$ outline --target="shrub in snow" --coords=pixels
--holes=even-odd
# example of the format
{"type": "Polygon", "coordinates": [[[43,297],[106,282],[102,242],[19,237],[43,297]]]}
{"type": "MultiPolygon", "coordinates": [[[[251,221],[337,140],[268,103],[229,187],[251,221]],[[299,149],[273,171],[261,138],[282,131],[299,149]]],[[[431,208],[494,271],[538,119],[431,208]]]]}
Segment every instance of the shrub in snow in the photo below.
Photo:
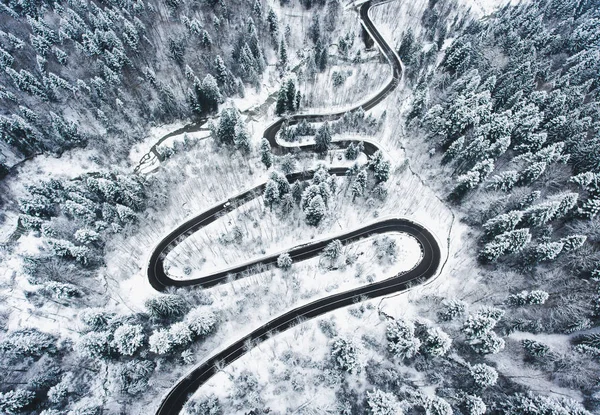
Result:
{"type": "Polygon", "coordinates": [[[49,281],[43,285],[43,286],[40,290],[41,293],[46,296],[58,300],[64,300],[72,298],[79,298],[84,295],[83,291],[76,286],[72,284],[56,282],[57,281],[49,281]]]}
{"type": "Polygon", "coordinates": [[[113,335],[113,339],[111,345],[122,355],[127,356],[131,356],[143,345],[145,337],[143,331],[143,327],[139,325],[125,324],[116,329],[113,335]]]}
{"type": "Polygon", "coordinates": [[[366,392],[367,397],[366,401],[368,414],[375,415],[402,415],[403,412],[397,399],[392,393],[387,393],[377,389],[372,392],[366,392]]]}
{"type": "Polygon", "coordinates": [[[495,385],[497,381],[498,377],[498,373],[494,368],[484,364],[476,364],[469,367],[470,374],[475,384],[479,388],[486,388],[495,385]]]}

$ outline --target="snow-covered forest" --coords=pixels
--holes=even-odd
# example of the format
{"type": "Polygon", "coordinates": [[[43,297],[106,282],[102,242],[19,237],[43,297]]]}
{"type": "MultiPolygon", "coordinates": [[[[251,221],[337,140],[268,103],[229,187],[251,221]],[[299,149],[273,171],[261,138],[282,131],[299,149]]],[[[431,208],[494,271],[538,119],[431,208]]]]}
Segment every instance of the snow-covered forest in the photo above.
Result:
{"type": "Polygon", "coordinates": [[[479,1],[438,0],[346,2],[339,0],[62,0],[56,1],[2,0],[0,10],[0,413],[55,415],[165,414],[518,415],[586,415],[600,412],[600,4],[598,0],[479,1]]]}

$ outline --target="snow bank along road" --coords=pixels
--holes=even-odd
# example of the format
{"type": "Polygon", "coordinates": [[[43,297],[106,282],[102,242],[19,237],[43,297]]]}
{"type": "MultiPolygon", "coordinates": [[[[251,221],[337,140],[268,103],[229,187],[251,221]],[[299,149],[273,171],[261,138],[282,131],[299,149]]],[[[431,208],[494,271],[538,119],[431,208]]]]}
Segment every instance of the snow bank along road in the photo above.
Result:
{"type": "MultiPolygon", "coordinates": [[[[424,282],[435,275],[441,262],[440,247],[433,234],[421,225],[406,219],[392,217],[328,239],[297,246],[287,251],[295,262],[317,256],[329,242],[335,239],[347,244],[371,235],[392,232],[404,232],[414,237],[420,243],[422,254],[421,261],[409,271],[400,273],[388,279],[317,300],[289,311],[268,322],[206,360],[178,381],[162,401],[156,415],[178,414],[190,396],[222,367],[231,363],[248,351],[247,345],[257,344],[305,319],[310,319],[339,308],[351,305],[360,299],[380,297],[404,290],[415,284],[424,282]]],[[[163,261],[169,251],[189,235],[218,219],[222,215],[262,194],[267,184],[263,184],[231,198],[227,203],[217,205],[184,223],[160,241],[150,258],[148,268],[148,279],[155,289],[161,291],[173,286],[189,286],[196,285],[207,287],[226,281],[230,274],[240,278],[244,274],[251,274],[257,265],[272,265],[276,263],[278,254],[266,256],[256,261],[240,265],[196,279],[182,280],[171,279],[165,271],[163,261]]],[[[398,57],[376,29],[369,17],[368,12],[371,6],[383,3],[368,1],[360,6],[360,15],[363,26],[376,43],[391,65],[393,72],[392,80],[373,97],[355,108],[370,109],[383,100],[398,84],[402,75],[402,65],[398,57]]],[[[282,118],[270,125],[264,133],[276,153],[280,154],[292,151],[315,151],[314,145],[283,145],[275,137],[286,118],[282,118]]],[[[342,117],[344,113],[294,115],[286,119],[291,125],[305,119],[314,123],[342,117]]],[[[309,179],[313,172],[300,172],[287,175],[289,181],[309,179]]],[[[371,155],[379,149],[374,143],[365,142],[364,152],[371,155]]],[[[348,169],[343,167],[329,169],[330,174],[345,175],[348,169]]],[[[341,148],[349,145],[352,141],[335,141],[341,148]]]]}

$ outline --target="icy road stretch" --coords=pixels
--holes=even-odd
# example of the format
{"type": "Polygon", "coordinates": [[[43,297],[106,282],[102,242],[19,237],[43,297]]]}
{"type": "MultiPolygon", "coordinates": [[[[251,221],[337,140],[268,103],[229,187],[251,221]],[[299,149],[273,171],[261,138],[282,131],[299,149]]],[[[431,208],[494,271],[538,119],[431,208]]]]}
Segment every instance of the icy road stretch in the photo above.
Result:
{"type": "MultiPolygon", "coordinates": [[[[424,282],[436,275],[441,261],[440,247],[434,235],[420,224],[401,218],[388,218],[332,238],[297,246],[287,251],[295,263],[319,255],[325,246],[333,240],[338,238],[344,245],[372,235],[393,232],[402,232],[414,237],[421,246],[421,261],[412,269],[382,281],[320,299],[291,310],[258,328],[203,362],[178,381],[164,398],[157,411],[157,415],[179,414],[186,402],[194,392],[217,372],[217,368],[230,364],[246,352],[248,344],[257,344],[293,326],[299,321],[316,317],[330,311],[356,303],[359,299],[374,298],[403,291],[416,284],[424,282]]],[[[189,235],[218,219],[222,215],[262,194],[267,184],[263,184],[231,198],[227,203],[218,205],[191,219],[174,230],[159,243],[150,258],[148,266],[148,277],[151,284],[157,291],[163,291],[170,287],[191,286],[195,285],[209,287],[227,280],[228,275],[234,275],[238,278],[251,273],[255,265],[275,265],[278,254],[266,256],[256,261],[237,266],[196,279],[182,280],[171,279],[164,270],[164,259],[169,251],[189,235]]],[[[389,83],[373,97],[355,107],[367,110],[375,106],[394,90],[402,77],[402,63],[397,55],[384,40],[370,19],[368,12],[371,7],[384,2],[369,1],[359,6],[362,25],[388,60],[392,68],[392,77],[389,83]]],[[[314,145],[283,146],[275,137],[286,118],[281,118],[269,126],[264,133],[276,155],[292,151],[315,152],[314,145]]],[[[340,118],[346,111],[327,114],[301,114],[287,117],[288,124],[295,124],[303,120],[318,122],[340,118]]],[[[287,175],[289,181],[309,179],[313,172],[300,172],[287,175]]],[[[370,156],[379,149],[373,142],[364,142],[364,152],[370,156]]],[[[332,174],[341,176],[346,174],[348,168],[338,167],[328,170],[332,174]]],[[[353,141],[346,140],[334,142],[341,147],[346,147],[353,141]]]]}

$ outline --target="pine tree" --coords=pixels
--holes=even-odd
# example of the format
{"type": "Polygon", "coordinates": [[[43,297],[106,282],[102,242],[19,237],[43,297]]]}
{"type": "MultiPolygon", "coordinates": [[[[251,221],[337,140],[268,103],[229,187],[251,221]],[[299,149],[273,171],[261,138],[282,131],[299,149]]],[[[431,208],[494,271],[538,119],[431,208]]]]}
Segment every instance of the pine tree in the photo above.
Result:
{"type": "Polygon", "coordinates": [[[472,395],[465,395],[463,404],[466,415],[483,415],[487,412],[487,408],[484,402],[480,397],[472,395]]]}
{"type": "Polygon", "coordinates": [[[224,62],[220,55],[217,55],[215,59],[215,64],[214,71],[215,69],[217,83],[221,88],[226,87],[229,83],[229,74],[224,62]]]}
{"type": "Polygon", "coordinates": [[[145,337],[143,331],[143,327],[139,325],[125,324],[118,327],[113,334],[113,339],[110,345],[114,348],[123,356],[133,356],[139,348],[143,345],[145,337]]]}
{"type": "Polygon", "coordinates": [[[22,389],[18,390],[10,390],[6,392],[0,394],[0,410],[1,412],[9,415],[21,413],[34,401],[35,397],[35,392],[27,390],[22,389]]]}
{"type": "Polygon", "coordinates": [[[183,316],[188,310],[187,304],[180,295],[171,294],[167,294],[147,299],[144,305],[150,314],[155,317],[162,318],[169,318],[183,316]]]}
{"type": "Polygon", "coordinates": [[[273,9],[269,9],[269,11],[267,17],[267,24],[269,32],[270,33],[272,38],[275,39],[277,38],[279,31],[279,25],[277,16],[274,11],[273,9]]]}
{"type": "Polygon", "coordinates": [[[560,242],[563,243],[563,252],[572,252],[577,250],[583,246],[587,239],[587,235],[570,235],[561,239],[560,242]]]}
{"type": "Polygon", "coordinates": [[[321,37],[320,28],[319,16],[316,14],[314,15],[313,15],[311,23],[308,30],[308,35],[314,44],[318,43],[321,37]]]}
{"type": "Polygon", "coordinates": [[[281,115],[285,113],[287,108],[287,93],[286,89],[285,89],[287,85],[284,83],[280,88],[278,94],[276,103],[276,107],[275,111],[277,115],[281,115]]]}
{"type": "Polygon", "coordinates": [[[241,118],[235,126],[235,133],[234,142],[237,149],[245,153],[249,153],[251,149],[250,136],[241,118]]]}
{"type": "Polygon", "coordinates": [[[494,368],[484,364],[476,364],[469,367],[470,374],[476,386],[481,389],[487,388],[495,385],[497,381],[498,377],[498,373],[494,368]]]}
{"type": "Polygon", "coordinates": [[[217,318],[214,313],[205,307],[200,306],[193,309],[186,315],[185,321],[189,328],[195,336],[205,336],[209,334],[215,330],[217,323],[217,318]]]}
{"type": "Polygon", "coordinates": [[[325,205],[321,196],[322,195],[317,195],[311,199],[309,205],[305,211],[306,221],[309,225],[316,226],[320,223],[326,212],[325,205]]]}
{"type": "Polygon", "coordinates": [[[169,332],[167,329],[158,329],[152,333],[152,334],[149,338],[149,348],[153,353],[160,354],[166,354],[172,351],[175,345],[174,345],[169,332]]]}
{"type": "Polygon", "coordinates": [[[403,413],[402,409],[398,400],[394,394],[384,392],[378,389],[376,389],[372,392],[367,391],[367,413],[371,415],[402,415],[403,413]]]}
{"type": "Polygon", "coordinates": [[[252,11],[255,17],[259,19],[259,20],[262,19],[262,4],[260,0],[255,0],[252,7],[252,11]]]}
{"type": "Polygon", "coordinates": [[[288,59],[287,48],[284,39],[281,39],[279,47],[279,59],[278,66],[280,70],[285,71],[287,69],[288,59]]]}
{"type": "Polygon", "coordinates": [[[327,152],[329,148],[332,141],[331,129],[329,123],[326,121],[317,131],[315,138],[315,147],[316,151],[322,153],[327,152]]]}
{"type": "Polygon", "coordinates": [[[503,350],[505,346],[505,341],[501,338],[494,332],[492,331],[485,334],[476,340],[470,343],[474,351],[480,354],[496,354],[503,350]]]}
{"type": "Polygon", "coordinates": [[[500,215],[487,221],[483,226],[484,230],[488,236],[494,236],[505,232],[514,230],[517,225],[521,222],[523,216],[523,212],[519,211],[512,211],[505,214],[500,215]]]}
{"type": "Polygon", "coordinates": [[[287,154],[281,158],[280,163],[280,167],[282,172],[286,175],[287,175],[293,172],[296,168],[296,157],[291,154],[287,154]]]}
{"type": "Polygon", "coordinates": [[[295,104],[296,98],[296,88],[294,80],[290,78],[290,79],[287,80],[286,85],[285,91],[286,93],[286,106],[288,111],[293,112],[297,109],[295,104]]]}
{"type": "Polygon", "coordinates": [[[530,292],[526,291],[522,291],[516,294],[511,294],[507,299],[508,304],[515,307],[527,305],[537,305],[544,304],[549,297],[549,295],[547,292],[539,290],[535,290],[530,292]]]}
{"type": "Polygon", "coordinates": [[[449,350],[452,344],[452,340],[449,335],[436,326],[427,330],[426,336],[421,347],[424,353],[429,356],[436,357],[442,356],[446,354],[449,350]]]}
{"type": "Polygon", "coordinates": [[[112,352],[110,344],[110,333],[106,330],[101,332],[89,332],[80,337],[75,346],[75,348],[80,355],[94,359],[105,359],[109,357],[112,352]]]}
{"type": "Polygon", "coordinates": [[[361,196],[364,194],[364,190],[365,190],[361,183],[359,181],[355,180],[352,185],[351,192],[353,197],[352,200],[354,202],[356,198],[361,196]]]}
{"type": "Polygon", "coordinates": [[[438,313],[439,318],[443,321],[450,321],[465,314],[467,307],[467,303],[461,300],[455,299],[448,300],[444,300],[442,304],[443,304],[444,308],[438,313]]]}
{"type": "Polygon", "coordinates": [[[263,198],[265,206],[268,206],[272,212],[272,210],[274,205],[278,204],[280,201],[279,191],[277,183],[271,179],[267,181],[263,198]]]}
{"type": "Polygon", "coordinates": [[[218,143],[226,145],[234,145],[236,138],[236,127],[240,121],[240,117],[238,111],[234,108],[226,108],[221,111],[218,125],[216,131],[216,138],[218,143]]]}
{"type": "Polygon", "coordinates": [[[530,261],[535,262],[539,262],[550,261],[556,259],[563,250],[564,243],[560,242],[548,242],[544,243],[541,243],[531,248],[529,253],[530,261]]]}
{"type": "Polygon", "coordinates": [[[270,144],[266,138],[263,138],[261,141],[260,152],[261,156],[261,160],[267,169],[271,167],[273,163],[271,148],[270,144]]]}
{"type": "Polygon", "coordinates": [[[295,181],[291,187],[291,192],[294,202],[298,205],[299,205],[302,199],[303,188],[299,181],[295,181]]]}
{"type": "Polygon", "coordinates": [[[386,335],[388,343],[388,351],[394,356],[401,359],[410,359],[417,355],[421,346],[421,342],[415,335],[415,328],[413,323],[402,319],[397,319],[388,323],[386,330],[386,335]]]}
{"type": "Polygon", "coordinates": [[[521,251],[531,240],[531,235],[528,228],[520,229],[506,232],[497,236],[490,242],[486,244],[480,252],[480,258],[486,261],[496,261],[500,256],[521,251]]]}

